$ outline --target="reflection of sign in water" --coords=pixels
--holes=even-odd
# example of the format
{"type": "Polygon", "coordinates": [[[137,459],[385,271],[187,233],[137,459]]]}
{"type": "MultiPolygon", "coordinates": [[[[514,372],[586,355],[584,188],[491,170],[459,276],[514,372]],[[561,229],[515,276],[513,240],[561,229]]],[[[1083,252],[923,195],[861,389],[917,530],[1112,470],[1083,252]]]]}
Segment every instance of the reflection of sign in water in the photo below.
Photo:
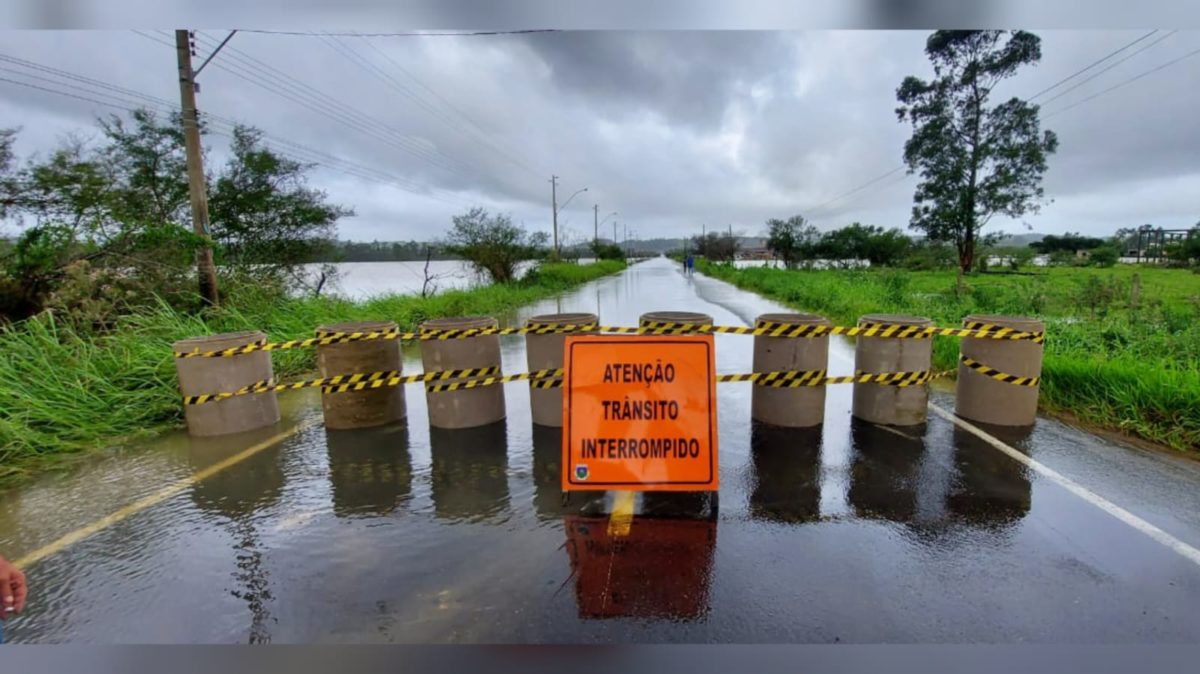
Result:
{"type": "Polygon", "coordinates": [[[704,615],[708,608],[708,594],[716,535],[716,522],[700,520],[635,518],[627,536],[609,537],[607,518],[566,516],[564,520],[572,574],[574,578],[579,615],[584,618],[643,617],[694,619],[704,615]]]}
{"type": "Polygon", "coordinates": [[[714,357],[713,336],[643,336],[631,337],[573,336],[566,338],[564,366],[563,490],[620,489],[667,491],[716,491],[718,487],[714,357]]]}

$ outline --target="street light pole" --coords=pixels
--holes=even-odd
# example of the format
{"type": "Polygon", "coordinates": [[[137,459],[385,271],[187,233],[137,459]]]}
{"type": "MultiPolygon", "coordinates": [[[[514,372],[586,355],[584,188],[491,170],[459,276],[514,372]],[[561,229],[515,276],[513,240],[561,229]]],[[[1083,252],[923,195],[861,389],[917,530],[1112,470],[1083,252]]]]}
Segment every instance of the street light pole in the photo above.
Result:
{"type": "Polygon", "coordinates": [[[557,218],[558,210],[556,198],[556,187],[558,176],[552,175],[551,181],[552,187],[552,209],[553,231],[553,246],[554,256],[557,260],[558,254],[558,231],[557,218]]]}
{"type": "MultiPolygon", "coordinates": [[[[557,216],[560,208],[557,204],[556,195],[556,191],[558,176],[552,175],[550,181],[552,185],[552,207],[553,229],[553,247],[555,260],[559,257],[559,242],[557,216]]],[[[573,193],[562,205],[563,208],[578,194],[588,191],[587,186],[573,193]]]]}

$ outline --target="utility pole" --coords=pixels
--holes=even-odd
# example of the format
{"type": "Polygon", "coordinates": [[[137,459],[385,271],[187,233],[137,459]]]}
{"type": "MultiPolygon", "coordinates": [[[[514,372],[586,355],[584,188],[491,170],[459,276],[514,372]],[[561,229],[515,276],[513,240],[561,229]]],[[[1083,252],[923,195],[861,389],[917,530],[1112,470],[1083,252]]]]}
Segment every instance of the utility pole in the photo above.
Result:
{"type": "Polygon", "coordinates": [[[558,177],[552,174],[551,182],[552,186],[552,202],[553,224],[553,244],[554,258],[557,259],[559,255],[559,246],[558,235],[557,214],[558,210],[556,196],[556,185],[558,177]]]}
{"type": "Polygon", "coordinates": [[[598,204],[594,204],[594,241],[593,246],[595,247],[598,243],[598,204]]]}
{"type": "Polygon", "coordinates": [[[613,244],[616,245],[618,244],[617,231],[618,223],[614,219],[613,226],[613,244]]]}
{"type": "Polygon", "coordinates": [[[186,159],[193,230],[203,241],[197,253],[197,264],[200,294],[206,303],[212,306],[219,305],[219,295],[211,242],[207,197],[202,160],[198,116],[195,100],[195,84],[191,61],[191,51],[189,31],[181,29],[175,31],[180,87],[182,117],[185,140],[186,159]]]}

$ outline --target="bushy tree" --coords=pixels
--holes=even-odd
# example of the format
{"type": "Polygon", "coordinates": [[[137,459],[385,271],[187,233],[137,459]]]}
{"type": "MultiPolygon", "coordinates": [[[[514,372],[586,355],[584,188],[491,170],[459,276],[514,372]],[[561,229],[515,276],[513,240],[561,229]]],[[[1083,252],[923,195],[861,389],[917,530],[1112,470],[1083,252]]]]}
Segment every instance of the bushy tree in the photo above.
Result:
{"type": "Polygon", "coordinates": [[[513,280],[518,262],[544,256],[548,237],[545,232],[530,233],[513,222],[508,214],[490,215],[484,208],[476,207],[463,214],[452,217],[453,226],[447,238],[447,250],[467,260],[478,272],[487,274],[493,283],[505,283],[513,280]]]}
{"type": "Polygon", "coordinates": [[[691,248],[696,254],[713,261],[732,261],[735,257],[740,245],[737,239],[730,234],[724,234],[716,232],[708,232],[702,237],[693,237],[691,241],[691,248]]]}
{"type": "Polygon", "coordinates": [[[786,268],[792,269],[802,260],[814,260],[816,253],[816,245],[820,238],[820,232],[800,215],[794,215],[786,220],[772,219],[767,221],[768,231],[767,248],[778,258],[783,261],[786,268]]]}
{"type": "Polygon", "coordinates": [[[915,195],[910,226],[925,233],[932,240],[954,243],[962,272],[971,270],[980,231],[996,213],[1014,217],[1037,211],[1044,194],[1041,182],[1047,167],[1047,157],[1057,149],[1058,139],[1052,131],[1040,132],[1039,107],[1015,97],[993,106],[987,105],[991,93],[1001,81],[1015,74],[1020,66],[1036,64],[1041,58],[1040,37],[1024,31],[974,30],[935,31],[927,40],[925,52],[934,66],[935,77],[928,81],[909,75],[897,89],[899,120],[911,122],[913,133],[904,148],[904,160],[910,172],[921,176],[915,195]]]}
{"type": "Polygon", "coordinates": [[[211,190],[209,201],[211,235],[218,246],[217,265],[236,268],[253,277],[299,277],[294,273],[301,265],[326,255],[331,248],[338,219],[354,215],[352,210],[328,202],[326,193],[308,187],[304,173],[313,167],[279,155],[263,146],[261,131],[238,126],[233,132],[232,155],[211,190]]]}
{"type": "MultiPolygon", "coordinates": [[[[92,143],[70,138],[46,158],[14,168],[10,134],[0,134],[0,178],[5,215],[23,226],[13,250],[0,262],[0,313],[15,319],[48,307],[102,324],[113,314],[164,299],[180,307],[198,306],[194,271],[195,251],[204,242],[192,232],[182,121],[178,113],[162,119],[143,109],[124,117],[114,115],[99,121],[101,135],[92,143]]],[[[334,222],[351,211],[327,204],[323,193],[305,188],[303,176],[308,167],[283,158],[261,146],[259,132],[239,126],[234,133],[233,157],[213,180],[211,229],[218,242],[222,274],[251,275],[259,280],[309,261],[314,247],[331,236],[334,222]]]]}
{"type": "Polygon", "coordinates": [[[825,233],[817,245],[817,252],[820,257],[831,260],[867,260],[873,266],[894,266],[902,260],[912,244],[911,240],[898,229],[886,230],[878,226],[865,226],[856,222],[846,227],[825,233]]]}

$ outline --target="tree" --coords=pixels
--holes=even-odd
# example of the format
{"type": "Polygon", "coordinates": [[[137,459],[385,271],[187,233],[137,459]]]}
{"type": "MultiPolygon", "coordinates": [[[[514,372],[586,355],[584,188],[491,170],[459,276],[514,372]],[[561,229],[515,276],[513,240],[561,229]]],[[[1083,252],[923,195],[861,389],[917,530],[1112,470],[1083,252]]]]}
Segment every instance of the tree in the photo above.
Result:
{"type": "MultiPolygon", "coordinates": [[[[146,110],[136,110],[127,117],[113,116],[99,120],[101,135],[92,143],[70,138],[46,158],[15,168],[10,134],[0,134],[0,182],[4,182],[4,213],[25,226],[20,238],[0,264],[0,313],[17,319],[48,307],[102,325],[114,314],[163,299],[177,306],[199,306],[194,284],[194,252],[203,242],[192,233],[181,116],[160,118],[146,110]]],[[[325,194],[305,188],[303,174],[309,167],[283,158],[262,147],[258,131],[239,126],[234,134],[233,157],[212,182],[213,232],[224,246],[219,250],[223,273],[246,273],[257,279],[295,269],[312,259],[312,251],[332,235],[334,222],[351,211],[325,203],[325,194]]]]}
{"type": "Polygon", "coordinates": [[[818,254],[828,260],[869,261],[872,266],[894,266],[903,258],[912,244],[911,240],[898,229],[885,230],[878,226],[865,226],[856,222],[846,227],[825,233],[816,246],[818,254]]]}
{"type": "Polygon", "coordinates": [[[1092,250],[1105,246],[1105,241],[1100,238],[1084,236],[1078,233],[1068,232],[1062,235],[1047,235],[1040,241],[1031,243],[1029,247],[1042,254],[1049,254],[1059,250],[1074,253],[1083,250],[1092,250]]]}
{"type": "Polygon", "coordinates": [[[786,220],[772,219],[767,221],[768,231],[767,248],[776,256],[783,261],[786,268],[793,269],[798,261],[815,258],[816,251],[816,243],[820,236],[818,230],[800,215],[794,215],[786,220]]]}
{"type": "Polygon", "coordinates": [[[280,156],[261,144],[262,132],[238,125],[233,131],[232,155],[210,191],[209,205],[212,237],[218,245],[217,263],[225,267],[236,269],[255,278],[277,278],[288,274],[294,281],[303,282],[303,277],[295,273],[304,264],[324,256],[332,247],[338,219],[354,215],[353,210],[329,203],[325,192],[307,187],[304,173],[313,166],[280,156]]]}
{"type": "Polygon", "coordinates": [[[543,256],[548,237],[545,232],[529,233],[519,226],[513,224],[509,215],[505,214],[490,215],[484,208],[474,207],[466,213],[452,217],[453,226],[447,238],[447,250],[467,260],[478,272],[487,274],[494,283],[505,283],[514,280],[517,263],[521,261],[543,256]]]}
{"type": "Polygon", "coordinates": [[[920,173],[921,181],[916,188],[910,227],[924,232],[932,240],[954,243],[961,271],[971,270],[980,231],[996,213],[1016,217],[1039,210],[1044,193],[1040,183],[1047,167],[1047,156],[1057,150],[1058,140],[1053,131],[1040,132],[1039,107],[1015,97],[989,108],[988,97],[1000,81],[1015,74],[1020,66],[1038,63],[1041,56],[1040,38],[1025,31],[983,31],[937,31],[928,38],[925,51],[934,67],[935,78],[928,82],[914,76],[906,77],[897,90],[899,121],[910,121],[914,132],[905,145],[904,158],[910,173],[920,173]]]}
{"type": "Polygon", "coordinates": [[[722,234],[715,232],[708,232],[704,237],[693,237],[691,247],[699,255],[714,261],[732,261],[735,257],[740,245],[737,239],[731,234],[722,234]]]}

